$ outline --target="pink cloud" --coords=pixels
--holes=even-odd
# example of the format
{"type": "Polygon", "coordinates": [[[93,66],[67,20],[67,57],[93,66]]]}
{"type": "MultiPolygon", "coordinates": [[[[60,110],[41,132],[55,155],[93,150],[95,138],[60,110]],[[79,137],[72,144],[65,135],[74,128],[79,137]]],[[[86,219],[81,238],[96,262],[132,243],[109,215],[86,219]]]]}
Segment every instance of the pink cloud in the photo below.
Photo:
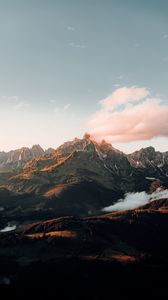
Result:
{"type": "MultiPolygon", "coordinates": [[[[144,100],[140,103],[130,103],[130,95],[128,98],[128,94],[136,96],[131,100],[135,101],[145,97],[145,90],[148,96],[147,90],[144,89],[144,93],[139,90],[134,94],[135,90],[128,92],[128,88],[124,88],[126,92],[126,96],[122,98],[126,100],[123,102],[119,96],[118,100],[118,104],[114,99],[110,105],[109,102],[105,109],[103,104],[106,102],[101,101],[101,109],[89,118],[88,125],[90,129],[90,133],[98,140],[106,139],[111,142],[126,142],[138,140],[146,140],[150,139],[154,137],[164,136],[168,136],[168,106],[162,104],[160,99],[148,98],[144,100]],[[123,109],[117,112],[117,108],[121,103],[125,103],[125,105],[123,109]],[[115,111],[111,110],[114,103],[116,110],[115,111]]],[[[113,95],[118,92],[118,89],[113,95]]]]}
{"type": "Polygon", "coordinates": [[[149,95],[149,91],[145,88],[131,87],[132,88],[123,87],[118,89],[109,96],[100,102],[105,109],[111,109],[115,107],[113,106],[117,106],[125,103],[137,101],[148,96],[149,95]]]}

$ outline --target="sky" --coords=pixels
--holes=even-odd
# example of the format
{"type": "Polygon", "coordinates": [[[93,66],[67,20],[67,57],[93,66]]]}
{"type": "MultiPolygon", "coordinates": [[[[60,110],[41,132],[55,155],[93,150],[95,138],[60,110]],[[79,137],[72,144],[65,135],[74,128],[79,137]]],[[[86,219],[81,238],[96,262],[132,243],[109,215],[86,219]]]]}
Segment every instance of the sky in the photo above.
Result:
{"type": "Polygon", "coordinates": [[[111,142],[116,147],[127,153],[151,145],[162,152],[168,150],[168,88],[167,82],[168,74],[168,0],[84,0],[0,0],[0,151],[7,151],[24,146],[31,146],[39,143],[43,148],[56,147],[65,141],[70,140],[77,136],[82,137],[85,132],[89,132],[98,140],[104,138],[111,142]]]}

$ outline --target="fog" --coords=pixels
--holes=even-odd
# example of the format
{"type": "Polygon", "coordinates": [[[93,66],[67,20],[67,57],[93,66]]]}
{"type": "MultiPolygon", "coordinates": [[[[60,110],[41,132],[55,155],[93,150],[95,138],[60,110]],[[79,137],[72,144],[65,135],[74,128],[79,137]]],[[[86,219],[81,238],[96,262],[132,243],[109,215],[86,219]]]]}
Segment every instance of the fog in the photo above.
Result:
{"type": "Polygon", "coordinates": [[[6,227],[1,230],[0,231],[1,232],[7,232],[12,231],[16,229],[16,225],[12,225],[8,224],[6,227]]]}
{"type": "Polygon", "coordinates": [[[119,199],[118,202],[113,205],[103,208],[104,213],[105,212],[108,212],[124,210],[128,210],[137,208],[142,206],[150,202],[151,201],[163,198],[168,198],[168,189],[164,190],[161,190],[159,189],[153,193],[149,194],[148,195],[145,191],[133,193],[126,193],[124,199],[119,199]]]}

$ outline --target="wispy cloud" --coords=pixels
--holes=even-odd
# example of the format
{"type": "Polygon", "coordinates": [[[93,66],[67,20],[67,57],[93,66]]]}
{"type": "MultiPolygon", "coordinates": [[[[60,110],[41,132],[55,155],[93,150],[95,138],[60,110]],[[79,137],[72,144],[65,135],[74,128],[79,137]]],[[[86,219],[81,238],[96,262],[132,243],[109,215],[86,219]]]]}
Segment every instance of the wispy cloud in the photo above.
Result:
{"type": "Polygon", "coordinates": [[[122,75],[117,76],[118,81],[119,80],[122,80],[124,77],[124,75],[120,74],[122,75]]]}
{"type": "Polygon", "coordinates": [[[11,110],[18,111],[23,110],[28,108],[31,105],[28,102],[21,99],[20,98],[19,96],[2,96],[1,95],[0,100],[8,109],[13,109],[11,110]]]}
{"type": "Polygon", "coordinates": [[[139,48],[140,47],[140,43],[136,43],[132,46],[135,48],[139,48]]]}
{"type": "Polygon", "coordinates": [[[59,107],[56,107],[54,110],[55,113],[64,112],[68,110],[71,106],[70,102],[69,104],[68,102],[67,104],[62,107],[63,108],[59,107]]]}
{"type": "Polygon", "coordinates": [[[50,99],[49,102],[53,104],[54,103],[56,103],[56,100],[54,99],[50,99]]]}
{"type": "Polygon", "coordinates": [[[29,103],[22,101],[20,101],[16,103],[13,107],[13,108],[15,111],[19,111],[27,108],[30,106],[29,103]]]}
{"type": "Polygon", "coordinates": [[[163,58],[163,62],[166,62],[167,64],[168,60],[168,56],[167,56],[163,58]]]}
{"type": "Polygon", "coordinates": [[[82,44],[77,44],[73,42],[71,42],[68,44],[70,47],[83,49],[87,47],[86,45],[82,44]]]}
{"type": "Polygon", "coordinates": [[[67,30],[70,31],[76,32],[75,31],[77,30],[75,28],[71,26],[67,26],[67,30]]]}
{"type": "Polygon", "coordinates": [[[118,89],[109,96],[101,101],[101,103],[102,107],[109,110],[114,109],[114,106],[137,101],[149,95],[149,91],[145,88],[131,87],[132,88],[123,87],[119,89],[118,89]]]}
{"type": "Polygon", "coordinates": [[[18,101],[19,100],[19,96],[1,96],[1,100],[4,101],[18,101]]]}
{"type": "Polygon", "coordinates": [[[163,37],[163,39],[168,39],[168,34],[164,34],[163,37]]]}
{"type": "Polygon", "coordinates": [[[65,111],[68,110],[70,108],[71,104],[69,103],[67,104],[63,107],[64,112],[65,111]]]}
{"type": "MultiPolygon", "coordinates": [[[[68,103],[66,104],[62,107],[56,107],[54,108],[54,112],[58,112],[56,113],[60,112],[64,112],[68,110],[71,106],[71,103],[68,103]]],[[[57,100],[56,99],[53,99],[49,100],[50,103],[55,106],[55,105],[57,102],[57,100]]]]}
{"type": "Polygon", "coordinates": [[[93,114],[88,121],[87,125],[90,129],[90,133],[97,139],[100,140],[105,139],[111,142],[126,142],[138,140],[146,140],[161,136],[168,136],[168,126],[167,122],[168,110],[168,105],[162,103],[161,99],[149,98],[150,91],[145,88],[132,87],[128,88],[124,87],[118,89],[108,97],[100,101],[100,110],[93,114]]]}

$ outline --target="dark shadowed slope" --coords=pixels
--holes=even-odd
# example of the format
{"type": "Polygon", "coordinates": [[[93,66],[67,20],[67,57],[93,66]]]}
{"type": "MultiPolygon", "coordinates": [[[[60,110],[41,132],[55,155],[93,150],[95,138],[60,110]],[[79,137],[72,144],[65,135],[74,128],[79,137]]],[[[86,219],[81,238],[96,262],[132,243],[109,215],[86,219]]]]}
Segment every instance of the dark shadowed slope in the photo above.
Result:
{"type": "Polygon", "coordinates": [[[168,251],[168,199],[160,199],[149,204],[140,209],[87,218],[64,217],[26,225],[11,233],[0,233],[0,261],[1,265],[0,274],[0,289],[1,293],[5,290],[6,295],[16,296],[22,299],[23,295],[29,299],[33,297],[39,297],[43,299],[87,299],[91,300],[118,299],[141,299],[146,296],[149,299],[165,299],[164,296],[167,287],[166,283],[168,268],[168,259],[167,255],[168,251]]]}

